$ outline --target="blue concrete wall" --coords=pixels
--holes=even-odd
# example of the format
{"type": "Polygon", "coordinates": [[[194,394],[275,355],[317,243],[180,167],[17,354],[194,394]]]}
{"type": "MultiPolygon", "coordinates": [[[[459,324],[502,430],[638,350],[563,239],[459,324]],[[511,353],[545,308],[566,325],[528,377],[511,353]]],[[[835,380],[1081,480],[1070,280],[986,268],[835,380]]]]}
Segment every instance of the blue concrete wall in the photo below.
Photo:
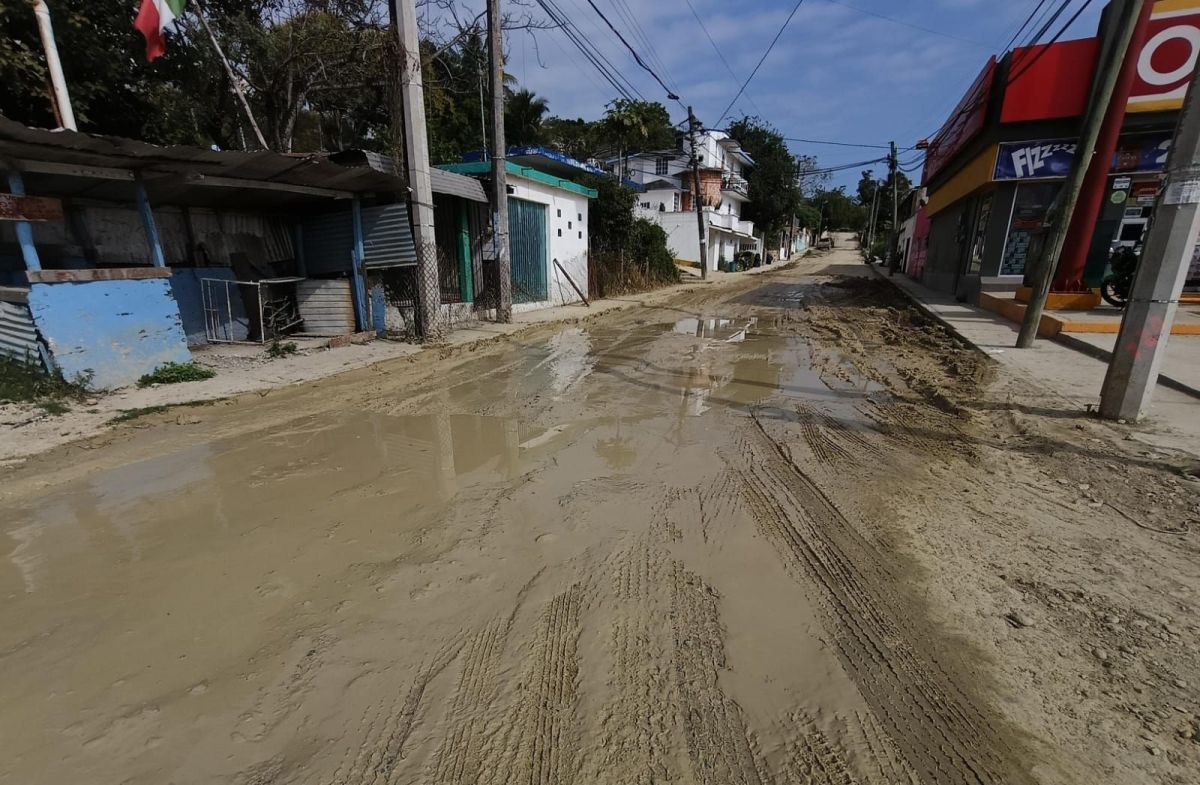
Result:
{"type": "MultiPolygon", "coordinates": [[[[232,269],[219,267],[202,268],[173,268],[170,280],[171,289],[179,308],[183,326],[189,346],[207,344],[200,278],[212,278],[227,280],[236,280],[232,269]]],[[[249,333],[249,322],[241,295],[241,287],[230,287],[233,322],[232,328],[233,340],[247,341],[249,333]]],[[[224,289],[216,289],[217,295],[223,303],[224,289]]]]}
{"type": "Polygon", "coordinates": [[[140,376],[167,362],[189,362],[191,357],[187,347],[179,309],[166,278],[138,280],[113,280],[67,283],[36,283],[31,286],[29,303],[36,327],[48,345],[55,364],[69,381],[81,374],[91,374],[93,388],[108,389],[134,384],[140,376]]]}

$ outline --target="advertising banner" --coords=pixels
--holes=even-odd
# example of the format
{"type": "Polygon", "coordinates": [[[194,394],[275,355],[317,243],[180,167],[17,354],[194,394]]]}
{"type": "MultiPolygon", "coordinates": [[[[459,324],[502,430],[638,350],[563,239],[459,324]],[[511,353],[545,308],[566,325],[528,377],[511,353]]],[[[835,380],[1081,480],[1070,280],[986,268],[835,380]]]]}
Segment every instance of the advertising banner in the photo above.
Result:
{"type": "MultiPolygon", "coordinates": [[[[998,181],[1063,178],[1068,175],[1075,156],[1076,144],[1072,139],[1005,143],[1000,143],[993,179],[998,181]]],[[[1115,173],[1146,173],[1164,171],[1171,139],[1167,132],[1129,137],[1120,141],[1113,159],[1111,171],[1115,173]]]]}

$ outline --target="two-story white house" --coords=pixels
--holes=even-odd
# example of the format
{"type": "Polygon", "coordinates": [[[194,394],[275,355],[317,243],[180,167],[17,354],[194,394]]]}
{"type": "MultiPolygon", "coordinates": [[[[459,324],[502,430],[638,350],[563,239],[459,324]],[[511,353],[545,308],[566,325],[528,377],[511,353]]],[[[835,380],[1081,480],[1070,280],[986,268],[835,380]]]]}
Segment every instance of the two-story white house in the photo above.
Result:
{"type": "MultiPolygon", "coordinates": [[[[708,249],[707,258],[710,269],[717,269],[719,263],[732,260],[739,251],[761,252],[761,242],[754,234],[753,222],[741,219],[743,205],[749,202],[748,185],[743,172],[755,163],[735,139],[720,131],[706,131],[697,138],[702,212],[708,249]]],[[[679,149],[641,153],[609,161],[610,169],[641,187],[636,214],[659,223],[668,234],[668,242],[678,260],[697,265],[700,257],[699,233],[692,199],[691,150],[688,138],[681,135],[679,149]]]]}

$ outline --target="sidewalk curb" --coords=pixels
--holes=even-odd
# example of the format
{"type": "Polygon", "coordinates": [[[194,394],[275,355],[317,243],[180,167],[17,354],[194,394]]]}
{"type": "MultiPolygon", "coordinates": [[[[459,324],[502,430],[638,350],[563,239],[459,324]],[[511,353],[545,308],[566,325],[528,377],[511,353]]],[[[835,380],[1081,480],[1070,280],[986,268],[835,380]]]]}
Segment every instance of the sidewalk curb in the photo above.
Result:
{"type": "MultiPolygon", "coordinates": [[[[949,332],[961,341],[990,357],[988,353],[969,339],[911,292],[891,279],[874,265],[864,262],[878,278],[888,282],[912,302],[916,308],[929,317],[937,321],[949,332]]],[[[1106,363],[1111,361],[1112,353],[1065,333],[1061,333],[1048,340],[1106,363]]],[[[1160,372],[1158,379],[1160,385],[1186,395],[1200,399],[1200,389],[1187,384],[1160,372]]]]}
{"type": "MultiPolygon", "coordinates": [[[[1060,333],[1050,340],[1062,345],[1105,362],[1110,362],[1112,358],[1112,352],[1108,351],[1065,333],[1060,333]]],[[[1158,379],[1158,384],[1181,393],[1200,399],[1200,389],[1185,383],[1160,372],[1158,379]]]]}

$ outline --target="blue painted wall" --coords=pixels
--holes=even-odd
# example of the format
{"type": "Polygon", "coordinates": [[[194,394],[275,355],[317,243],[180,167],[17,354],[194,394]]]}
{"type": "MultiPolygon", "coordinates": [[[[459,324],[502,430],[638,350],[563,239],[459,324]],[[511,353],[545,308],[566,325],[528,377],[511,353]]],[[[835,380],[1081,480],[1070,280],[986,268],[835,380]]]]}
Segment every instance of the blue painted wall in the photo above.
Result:
{"type": "Polygon", "coordinates": [[[29,303],[36,327],[48,345],[54,362],[68,380],[91,371],[93,388],[108,389],[134,384],[140,376],[167,362],[188,362],[192,358],[187,347],[179,309],[167,279],[147,279],[31,284],[29,303]]]}
{"type": "MultiPolygon", "coordinates": [[[[207,344],[200,278],[215,278],[225,280],[236,280],[232,269],[220,267],[203,268],[173,268],[170,280],[171,289],[178,305],[188,345],[192,346],[207,344]]],[[[241,295],[241,287],[230,287],[233,322],[232,332],[234,340],[245,341],[249,334],[249,322],[241,295]]],[[[217,295],[223,299],[224,295],[223,289],[216,289],[217,295]]]]}

